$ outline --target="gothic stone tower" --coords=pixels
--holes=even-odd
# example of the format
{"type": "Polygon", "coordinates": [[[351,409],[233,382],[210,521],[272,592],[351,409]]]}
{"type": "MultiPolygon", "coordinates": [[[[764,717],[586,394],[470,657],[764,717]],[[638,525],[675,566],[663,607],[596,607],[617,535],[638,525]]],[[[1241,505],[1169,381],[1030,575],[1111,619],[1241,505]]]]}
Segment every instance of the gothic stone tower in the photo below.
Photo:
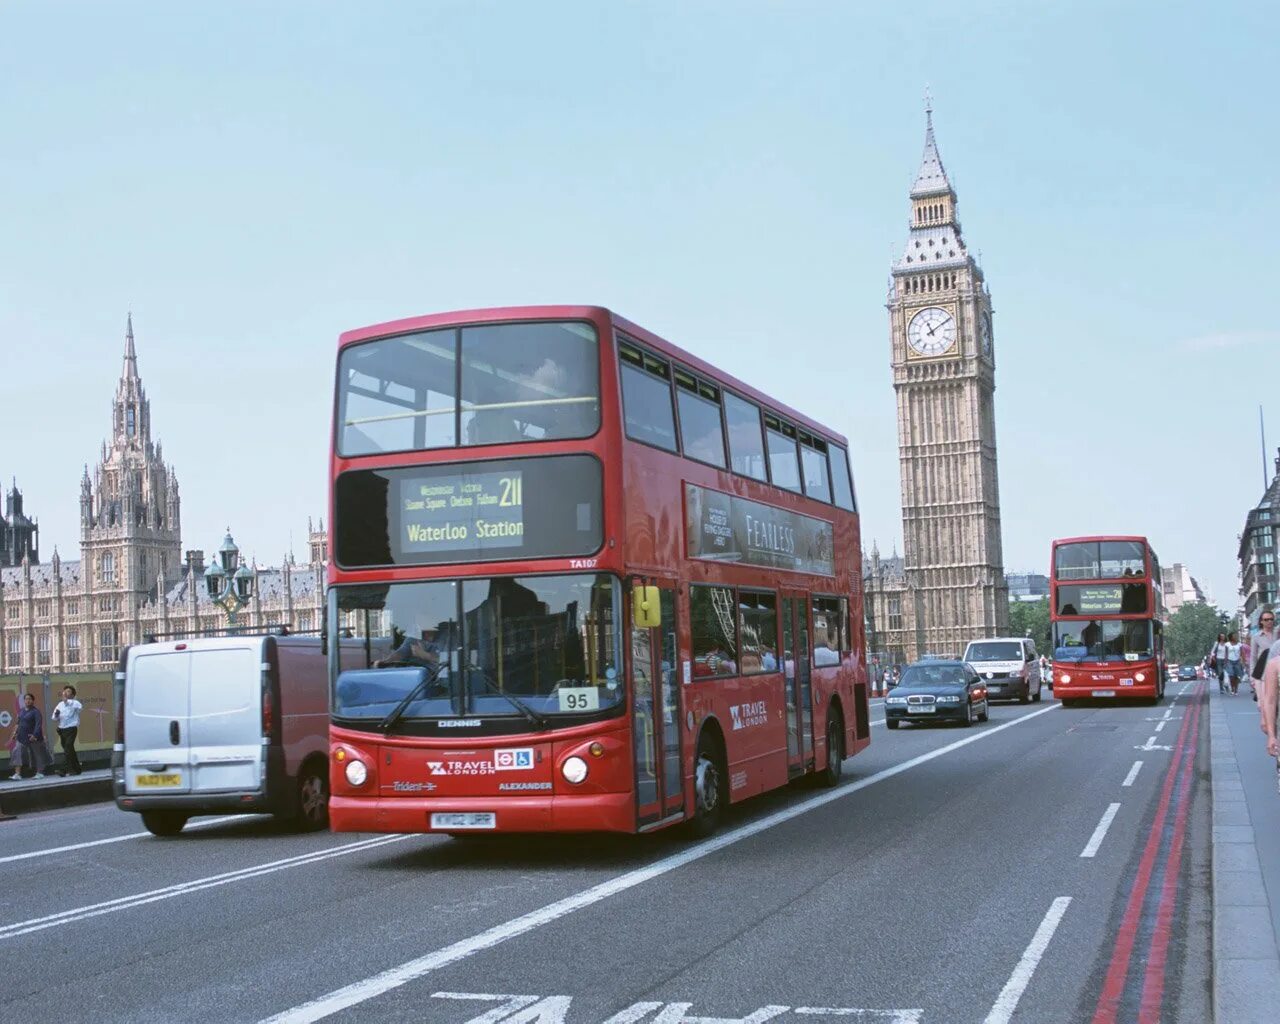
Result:
{"type": "Polygon", "coordinates": [[[82,573],[95,610],[110,619],[114,610],[123,621],[136,618],[139,605],[181,572],[180,507],[177,481],[173,468],[164,464],[161,446],[152,441],[149,404],[139,377],[130,315],[127,325],[123,368],[113,403],[111,442],[104,442],[92,482],[87,465],[81,482],[81,527],[82,573]]]}
{"type": "Polygon", "coordinates": [[[1004,581],[993,404],[994,360],[991,299],[981,269],[962,241],[956,196],[937,152],[930,108],[921,167],[910,192],[911,220],[906,250],[893,265],[888,305],[892,348],[892,367],[897,404],[907,600],[903,609],[910,659],[925,653],[961,655],[968,640],[1005,633],[1008,627],[1007,587],[1004,581]]]}

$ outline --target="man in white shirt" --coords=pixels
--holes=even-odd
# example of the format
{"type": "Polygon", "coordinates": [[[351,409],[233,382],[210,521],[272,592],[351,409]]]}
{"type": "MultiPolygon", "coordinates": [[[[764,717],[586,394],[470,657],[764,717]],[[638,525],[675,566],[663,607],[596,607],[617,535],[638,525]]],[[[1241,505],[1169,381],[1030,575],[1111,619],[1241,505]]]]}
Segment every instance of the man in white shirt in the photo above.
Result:
{"type": "Polygon", "coordinates": [[[54,709],[53,714],[65,760],[64,769],[59,774],[64,776],[81,774],[81,768],[75,748],[82,703],[76,699],[76,690],[74,686],[68,685],[62,689],[62,699],[54,709]]]}

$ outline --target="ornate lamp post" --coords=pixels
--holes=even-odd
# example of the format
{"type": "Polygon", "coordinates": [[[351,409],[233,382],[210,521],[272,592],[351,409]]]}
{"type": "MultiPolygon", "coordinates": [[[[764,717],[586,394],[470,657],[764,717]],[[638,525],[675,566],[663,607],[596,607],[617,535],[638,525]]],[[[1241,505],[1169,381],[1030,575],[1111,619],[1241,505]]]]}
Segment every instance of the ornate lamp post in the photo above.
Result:
{"type": "Polygon", "coordinates": [[[204,577],[210,599],[224,610],[231,626],[235,626],[237,612],[251,601],[256,580],[256,572],[240,562],[240,552],[231,535],[229,529],[216,557],[205,572],[204,577]]]}

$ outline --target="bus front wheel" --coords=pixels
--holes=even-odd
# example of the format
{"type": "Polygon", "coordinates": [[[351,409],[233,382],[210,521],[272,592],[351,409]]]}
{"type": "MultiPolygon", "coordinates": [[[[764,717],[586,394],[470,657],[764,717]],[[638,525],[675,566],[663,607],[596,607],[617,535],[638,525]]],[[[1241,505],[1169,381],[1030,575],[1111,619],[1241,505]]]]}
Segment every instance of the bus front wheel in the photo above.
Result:
{"type": "Polygon", "coordinates": [[[726,772],[722,756],[716,744],[704,737],[700,742],[695,763],[694,780],[694,813],[690,823],[690,832],[697,838],[704,838],[715,832],[721,823],[728,800],[726,772]]]}

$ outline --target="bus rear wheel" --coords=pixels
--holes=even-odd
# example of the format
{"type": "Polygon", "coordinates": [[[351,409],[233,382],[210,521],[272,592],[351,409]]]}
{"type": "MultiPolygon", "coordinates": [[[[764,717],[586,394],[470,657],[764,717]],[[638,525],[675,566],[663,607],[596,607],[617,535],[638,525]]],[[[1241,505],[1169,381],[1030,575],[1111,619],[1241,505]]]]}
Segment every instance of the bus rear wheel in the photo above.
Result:
{"type": "Polygon", "coordinates": [[[725,806],[728,802],[727,779],[723,758],[716,744],[704,737],[699,744],[694,770],[694,813],[690,823],[690,833],[697,838],[704,838],[714,833],[722,822],[725,806]]]}
{"type": "Polygon", "coordinates": [[[829,718],[827,729],[827,765],[817,778],[821,786],[830,788],[838,784],[842,776],[844,756],[844,734],[842,718],[837,710],[829,718]]]}

